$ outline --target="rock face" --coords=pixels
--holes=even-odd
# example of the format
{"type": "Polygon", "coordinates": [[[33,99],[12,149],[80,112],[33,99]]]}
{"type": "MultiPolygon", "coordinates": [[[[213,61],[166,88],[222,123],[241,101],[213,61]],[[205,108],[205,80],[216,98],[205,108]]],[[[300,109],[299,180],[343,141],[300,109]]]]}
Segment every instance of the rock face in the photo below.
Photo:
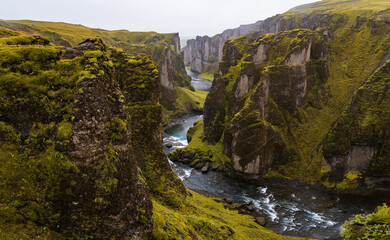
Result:
{"type": "Polygon", "coordinates": [[[341,181],[346,174],[352,171],[360,173],[361,177],[367,179],[366,184],[377,184],[384,186],[389,183],[390,166],[389,157],[390,130],[389,96],[390,94],[388,90],[390,82],[390,61],[386,61],[384,65],[375,72],[358,90],[354,95],[348,106],[329,133],[323,146],[325,160],[330,164],[332,169],[328,176],[331,181],[341,181]]]}
{"type": "MultiPolygon", "coordinates": [[[[100,39],[89,39],[75,47],[60,50],[49,43],[48,38],[36,39],[13,31],[1,29],[0,38],[5,33],[13,37],[13,42],[0,48],[1,63],[0,84],[0,121],[1,183],[0,192],[2,196],[1,205],[6,207],[1,213],[1,227],[20,229],[32,238],[60,239],[64,238],[125,239],[150,237],[153,227],[151,197],[166,205],[177,207],[185,197],[186,190],[180,180],[173,172],[163,151],[161,134],[162,108],[158,103],[160,96],[160,83],[157,70],[150,57],[142,54],[130,58],[122,51],[111,49],[100,39]],[[31,44],[25,47],[18,46],[29,40],[31,44]],[[25,68],[27,60],[29,67],[25,68]]],[[[17,236],[11,231],[10,238],[17,236]]]]}
{"type": "MultiPolygon", "coordinates": [[[[277,35],[279,32],[301,28],[311,29],[313,30],[319,27],[323,27],[332,19],[327,15],[320,15],[299,16],[291,16],[279,15],[257,22],[253,24],[243,25],[237,28],[225,30],[225,31],[212,37],[205,36],[203,37],[198,36],[196,39],[188,40],[186,46],[182,49],[184,54],[184,60],[193,71],[200,73],[206,71],[214,70],[216,73],[216,69],[210,69],[209,66],[222,60],[224,43],[228,40],[244,35],[248,36],[250,38],[254,38],[269,33],[273,33],[277,35]]],[[[265,45],[259,45],[259,47],[254,55],[254,62],[257,64],[265,60],[264,49],[265,45]]]]}
{"type": "MultiPolygon", "coordinates": [[[[204,133],[206,140],[212,143],[218,142],[223,135],[224,153],[232,158],[233,166],[235,171],[250,178],[256,178],[265,175],[272,164],[281,160],[280,149],[288,149],[289,144],[283,140],[283,134],[276,127],[282,127],[284,117],[277,113],[283,112],[288,116],[294,116],[298,108],[303,105],[309,92],[321,93],[313,89],[313,85],[322,85],[326,83],[327,77],[327,66],[325,60],[328,51],[324,39],[314,32],[307,30],[298,30],[282,33],[277,37],[273,34],[266,35],[251,45],[247,45],[247,37],[242,37],[226,42],[224,49],[224,56],[220,66],[220,73],[213,83],[211,91],[206,100],[204,115],[204,133]],[[269,55],[283,60],[277,65],[268,64],[267,68],[263,68],[269,55]],[[295,45],[281,46],[282,42],[293,42],[298,39],[295,45]],[[282,49],[282,55],[275,56],[276,49],[282,49]],[[260,58],[256,57],[258,51],[262,51],[260,58]],[[255,55],[249,54],[245,57],[246,53],[256,53],[255,55]],[[228,115],[229,122],[224,122],[228,115]],[[315,51],[321,54],[310,54],[315,51]]],[[[291,156],[298,153],[291,152],[291,156]]]]}
{"type": "Polygon", "coordinates": [[[231,167],[237,175],[251,179],[281,177],[300,180],[309,183],[322,183],[327,187],[348,188],[357,188],[368,177],[366,182],[387,184],[387,154],[382,146],[387,141],[385,124],[379,118],[387,119],[385,102],[387,89],[387,77],[384,73],[387,65],[380,69],[389,57],[389,46],[388,40],[390,27],[386,21],[374,17],[364,10],[357,19],[351,12],[336,13],[308,11],[298,14],[286,14],[267,19],[268,24],[256,32],[226,41],[223,50],[223,55],[209,95],[204,105],[203,140],[211,144],[223,144],[223,153],[231,158],[231,167]],[[308,29],[295,29],[302,26],[308,29]]]}
{"type": "Polygon", "coordinates": [[[152,226],[151,218],[152,212],[152,206],[146,184],[141,181],[132,147],[130,119],[129,113],[126,109],[126,103],[129,99],[124,99],[117,79],[114,73],[115,69],[104,63],[109,61],[105,45],[102,41],[94,40],[88,40],[74,49],[94,51],[86,61],[96,66],[92,68],[87,66],[83,71],[89,71],[91,76],[82,77],[77,85],[76,103],[74,109],[73,131],[69,156],[81,172],[72,177],[77,183],[69,200],[68,211],[63,223],[65,228],[70,228],[77,231],[91,234],[97,238],[102,239],[109,237],[121,238],[141,236],[151,230],[152,226]]]}
{"type": "Polygon", "coordinates": [[[162,108],[159,103],[160,91],[160,82],[154,65],[149,57],[143,56],[132,61],[122,57],[115,58],[119,60],[115,64],[122,74],[120,75],[119,84],[123,92],[124,97],[127,101],[127,109],[130,113],[131,118],[129,124],[132,131],[131,139],[131,143],[136,161],[141,170],[150,191],[153,196],[163,202],[174,207],[178,207],[182,202],[186,195],[185,187],[170,166],[162,144],[162,108]]]}

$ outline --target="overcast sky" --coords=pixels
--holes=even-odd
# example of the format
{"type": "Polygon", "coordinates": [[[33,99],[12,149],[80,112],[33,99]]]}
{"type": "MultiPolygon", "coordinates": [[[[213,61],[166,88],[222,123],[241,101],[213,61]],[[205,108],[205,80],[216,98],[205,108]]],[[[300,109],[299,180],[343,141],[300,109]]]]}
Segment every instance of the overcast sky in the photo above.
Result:
{"type": "Polygon", "coordinates": [[[187,37],[199,35],[207,35],[211,36],[221,32],[226,29],[237,27],[242,24],[249,24],[286,11],[295,6],[316,1],[314,0],[195,0],[191,1],[169,0],[1,0],[0,19],[13,20],[25,19],[51,21],[58,21],[84,25],[90,27],[100,28],[112,30],[125,29],[132,31],[154,31],[162,33],[179,32],[181,37],[187,37]]]}

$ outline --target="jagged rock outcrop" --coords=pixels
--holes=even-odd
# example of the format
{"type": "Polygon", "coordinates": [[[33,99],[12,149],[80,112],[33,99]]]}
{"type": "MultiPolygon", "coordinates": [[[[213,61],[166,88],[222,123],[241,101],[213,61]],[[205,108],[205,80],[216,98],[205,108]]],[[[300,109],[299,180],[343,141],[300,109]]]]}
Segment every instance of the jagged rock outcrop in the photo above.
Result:
{"type": "MultiPolygon", "coordinates": [[[[243,25],[237,28],[225,30],[225,31],[212,37],[205,36],[203,37],[197,36],[196,39],[188,40],[186,46],[182,48],[184,55],[184,60],[191,69],[196,72],[201,73],[205,71],[215,73],[217,72],[217,68],[211,66],[222,60],[224,43],[228,40],[244,35],[248,36],[250,40],[268,33],[273,33],[277,35],[280,32],[300,28],[304,28],[313,30],[328,26],[328,23],[337,21],[341,22],[346,21],[341,16],[315,13],[317,14],[283,15],[277,15],[257,22],[253,24],[243,25]]],[[[261,59],[261,55],[256,57],[261,59]]]]}
{"type": "Polygon", "coordinates": [[[150,57],[143,55],[129,57],[122,51],[110,48],[100,39],[89,39],[74,47],[61,50],[49,44],[49,39],[22,35],[16,32],[0,28],[0,39],[8,42],[0,47],[1,64],[0,101],[0,177],[2,184],[0,188],[1,201],[0,224],[2,229],[12,229],[4,238],[11,239],[16,237],[59,239],[66,237],[71,238],[120,239],[149,237],[153,229],[152,216],[152,197],[161,203],[176,207],[181,205],[187,193],[180,180],[173,172],[163,151],[161,138],[162,108],[158,103],[160,95],[160,83],[157,70],[150,57]]]}
{"type": "MultiPolygon", "coordinates": [[[[118,81],[115,75],[115,68],[109,64],[108,54],[105,44],[100,40],[88,40],[74,49],[77,51],[84,50],[85,60],[87,64],[84,75],[80,79],[76,85],[77,93],[75,97],[74,116],[69,156],[79,170],[72,178],[76,183],[69,199],[67,211],[64,215],[63,225],[72,231],[92,235],[99,239],[135,237],[142,236],[146,233],[151,231],[152,225],[151,219],[152,211],[152,206],[146,184],[140,179],[131,141],[131,130],[129,113],[125,107],[128,100],[122,95],[118,81]]],[[[135,84],[131,82],[127,84],[135,84]]]]}
{"type": "Polygon", "coordinates": [[[141,170],[150,191],[155,198],[169,205],[176,207],[180,206],[186,195],[186,190],[182,182],[173,171],[169,164],[168,159],[164,151],[162,143],[162,108],[159,102],[161,81],[159,81],[158,72],[150,58],[144,56],[129,60],[120,53],[115,53],[116,57],[115,66],[120,71],[119,81],[120,88],[123,92],[124,97],[127,101],[126,106],[131,115],[129,125],[132,130],[131,139],[131,143],[136,161],[141,170]]]}
{"type": "Polygon", "coordinates": [[[220,72],[213,83],[212,89],[206,100],[204,114],[204,138],[211,143],[217,143],[223,135],[224,153],[232,159],[233,167],[235,171],[250,178],[256,178],[265,175],[272,164],[281,163],[284,156],[279,155],[282,148],[289,152],[290,157],[299,155],[290,148],[291,143],[284,139],[289,134],[280,130],[285,126],[284,120],[296,117],[297,109],[303,105],[309,93],[316,94],[325,99],[324,93],[314,89],[315,85],[320,86],[325,84],[327,79],[327,66],[325,61],[328,51],[324,39],[317,33],[307,30],[297,30],[289,32],[284,32],[277,36],[269,33],[254,43],[248,46],[246,37],[242,37],[226,42],[224,49],[224,57],[220,65],[220,72]],[[270,59],[281,59],[277,65],[270,59]],[[226,117],[229,119],[226,123],[226,117]]]}

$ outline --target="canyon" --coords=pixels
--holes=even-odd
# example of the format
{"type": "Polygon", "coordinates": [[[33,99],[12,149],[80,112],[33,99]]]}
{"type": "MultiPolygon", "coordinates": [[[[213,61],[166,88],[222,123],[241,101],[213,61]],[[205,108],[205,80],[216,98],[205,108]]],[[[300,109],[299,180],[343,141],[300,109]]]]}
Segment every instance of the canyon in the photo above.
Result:
{"type": "Polygon", "coordinates": [[[205,36],[190,40],[182,50],[178,33],[134,32],[123,30],[111,31],[64,23],[23,20],[0,20],[0,238],[5,239],[246,239],[268,239],[339,238],[341,223],[351,217],[343,226],[342,238],[349,239],[379,236],[383,240],[388,236],[390,211],[386,204],[390,190],[389,164],[390,120],[389,87],[390,79],[390,9],[385,0],[367,1],[325,0],[294,8],[283,14],[225,31],[212,37],[205,36]],[[212,82],[201,78],[202,74],[213,75],[212,82]],[[310,231],[301,228],[311,221],[310,231]]]}

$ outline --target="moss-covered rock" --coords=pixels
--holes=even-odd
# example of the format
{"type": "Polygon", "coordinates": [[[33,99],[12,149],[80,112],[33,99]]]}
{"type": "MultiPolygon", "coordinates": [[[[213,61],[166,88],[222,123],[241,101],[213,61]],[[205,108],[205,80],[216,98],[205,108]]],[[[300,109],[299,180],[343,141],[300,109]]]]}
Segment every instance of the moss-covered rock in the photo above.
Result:
{"type": "Polygon", "coordinates": [[[390,232],[390,208],[385,204],[382,206],[378,206],[373,213],[366,215],[367,216],[361,215],[357,215],[345,222],[343,226],[343,230],[340,235],[345,239],[349,240],[350,239],[385,239],[389,238],[390,232]]]}
{"type": "MultiPolygon", "coordinates": [[[[60,239],[65,237],[82,238],[94,237],[98,239],[148,236],[152,228],[152,205],[146,185],[140,172],[132,149],[130,115],[126,107],[128,102],[120,88],[120,68],[115,69],[106,45],[101,39],[89,39],[65,53],[52,46],[38,46],[33,42],[25,46],[7,45],[7,38],[3,38],[5,44],[0,46],[0,93],[0,178],[2,183],[0,187],[1,202],[0,223],[1,238],[14,239],[20,238],[27,239],[60,239]]],[[[133,84],[140,80],[135,74],[128,84],[133,84]]],[[[147,70],[154,77],[157,71],[153,66],[147,70]]],[[[149,96],[138,100],[147,104],[149,96]]],[[[136,71],[136,66],[130,64],[130,68],[136,71]]]]}
{"type": "Polygon", "coordinates": [[[323,58],[327,57],[327,48],[323,39],[315,32],[308,30],[296,30],[287,32],[283,32],[277,37],[268,34],[252,44],[248,44],[245,36],[228,41],[225,45],[223,60],[220,64],[220,74],[214,81],[211,91],[206,100],[204,115],[204,129],[205,139],[210,143],[222,142],[224,147],[224,153],[232,159],[234,170],[249,177],[265,176],[271,166],[283,165],[286,161],[294,161],[300,158],[299,152],[293,145],[288,122],[295,118],[299,121],[300,117],[299,108],[303,106],[309,92],[318,97],[314,103],[318,104],[326,98],[324,85],[327,79],[327,66],[323,58]]]}
{"type": "MultiPolygon", "coordinates": [[[[349,176],[345,176],[352,168],[344,169],[349,153],[371,159],[376,154],[376,148],[370,145],[376,135],[383,134],[372,126],[370,118],[371,114],[361,121],[365,123],[364,128],[352,127],[364,141],[356,141],[356,146],[352,151],[350,141],[337,142],[343,139],[350,139],[350,127],[345,127],[333,138],[331,146],[328,140],[335,121],[340,118],[354,93],[389,57],[389,27],[385,19],[378,19],[375,14],[383,5],[367,4],[357,0],[357,5],[362,6],[362,10],[357,10],[350,4],[333,5],[326,1],[283,14],[261,22],[258,32],[227,41],[224,45],[222,59],[212,87],[204,106],[204,136],[198,139],[216,145],[223,144],[223,153],[232,159],[232,168],[246,178],[271,177],[280,177],[299,180],[312,184],[322,182],[329,187],[354,188],[365,181],[365,171],[360,168],[354,168],[359,172],[358,177],[351,180],[349,176]],[[340,162],[337,172],[328,162],[340,162]],[[329,10],[315,11],[323,6],[328,6],[329,10]],[[283,29],[294,29],[288,32],[283,29]]],[[[378,167],[367,180],[371,183],[386,180],[378,167]],[[378,173],[381,177],[371,178],[378,173]]],[[[351,116],[343,119],[347,125],[358,120],[351,116]]],[[[379,106],[377,102],[369,101],[375,107],[379,106]]],[[[380,109],[377,114],[384,114],[380,109]]],[[[199,144],[206,149],[206,145],[199,144]]]]}
{"type": "MultiPolygon", "coordinates": [[[[370,185],[375,183],[379,187],[389,181],[387,177],[390,173],[390,166],[388,146],[389,142],[389,124],[390,120],[389,109],[390,104],[388,103],[389,95],[388,91],[390,80],[390,61],[388,61],[380,68],[356,91],[347,107],[327,136],[323,146],[323,152],[325,159],[331,166],[331,171],[327,175],[327,180],[338,182],[353,171],[359,171],[362,177],[366,179],[365,183],[370,185]]],[[[361,180],[357,186],[363,183],[361,180]]]]}
{"type": "Polygon", "coordinates": [[[150,57],[144,55],[140,55],[135,58],[117,58],[114,64],[119,71],[119,83],[123,94],[123,98],[126,99],[126,108],[130,114],[130,128],[132,129],[131,142],[136,161],[141,169],[146,182],[153,197],[161,202],[176,208],[180,207],[186,195],[184,186],[171,168],[162,146],[162,108],[159,103],[160,89],[160,82],[158,76],[158,72],[150,57]]]}

